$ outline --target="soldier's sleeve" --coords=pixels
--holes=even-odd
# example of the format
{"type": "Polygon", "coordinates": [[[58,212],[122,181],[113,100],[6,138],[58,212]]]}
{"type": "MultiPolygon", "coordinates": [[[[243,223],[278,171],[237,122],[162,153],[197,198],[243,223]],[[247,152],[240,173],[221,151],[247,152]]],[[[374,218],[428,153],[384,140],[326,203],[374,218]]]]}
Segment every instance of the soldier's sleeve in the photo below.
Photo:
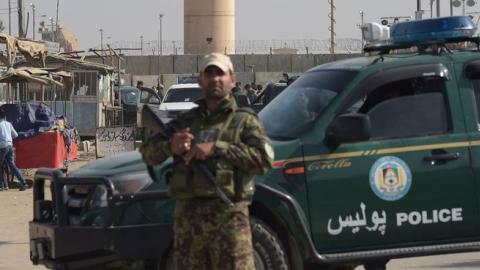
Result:
{"type": "Polygon", "coordinates": [[[272,167],[274,156],[273,149],[270,141],[266,135],[257,117],[253,115],[249,115],[245,121],[241,135],[241,142],[237,143],[230,143],[223,141],[217,141],[215,145],[215,150],[217,154],[223,156],[237,168],[249,172],[256,174],[264,174],[272,167]]]}
{"type": "Polygon", "coordinates": [[[172,155],[170,148],[170,144],[169,140],[164,138],[165,137],[158,135],[150,137],[147,141],[143,142],[139,149],[139,150],[142,155],[142,157],[146,164],[150,165],[154,165],[162,163],[167,158],[172,155]]]}
{"type": "MultiPolygon", "coordinates": [[[[162,134],[156,134],[143,142],[139,149],[139,150],[142,155],[142,157],[146,164],[151,165],[155,165],[161,163],[173,154],[170,149],[170,138],[168,138],[162,134]]],[[[167,124],[167,129],[166,134],[171,134],[174,127],[178,126],[177,120],[173,120],[167,124]]]]}

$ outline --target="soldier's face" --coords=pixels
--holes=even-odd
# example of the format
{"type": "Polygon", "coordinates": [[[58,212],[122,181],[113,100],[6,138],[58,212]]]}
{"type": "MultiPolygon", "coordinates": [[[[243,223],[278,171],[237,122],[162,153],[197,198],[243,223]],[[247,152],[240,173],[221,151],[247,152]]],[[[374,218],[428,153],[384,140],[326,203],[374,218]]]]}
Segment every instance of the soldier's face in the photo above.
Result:
{"type": "Polygon", "coordinates": [[[204,92],[206,99],[218,99],[216,100],[227,98],[231,90],[235,84],[236,80],[234,75],[229,72],[226,73],[221,69],[215,66],[208,66],[201,75],[199,79],[199,84],[202,88],[204,92]]]}

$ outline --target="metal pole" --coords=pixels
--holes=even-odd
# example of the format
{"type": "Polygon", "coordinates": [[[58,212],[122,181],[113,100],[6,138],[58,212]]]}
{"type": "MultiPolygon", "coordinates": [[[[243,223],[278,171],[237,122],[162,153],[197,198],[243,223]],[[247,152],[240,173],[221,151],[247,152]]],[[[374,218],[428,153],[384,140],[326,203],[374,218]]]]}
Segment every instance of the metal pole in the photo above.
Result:
{"type": "Polygon", "coordinates": [[[143,55],[143,35],[141,35],[140,38],[140,42],[141,52],[142,57],[143,55]]]}
{"type": "Polygon", "coordinates": [[[32,20],[33,18],[32,33],[32,39],[35,40],[35,32],[36,28],[35,21],[35,11],[36,9],[34,4],[32,3],[30,4],[32,8],[33,17],[32,20]]]}
{"type": "Polygon", "coordinates": [[[100,43],[101,48],[101,52],[100,52],[102,56],[102,63],[104,63],[103,52],[104,54],[104,48],[103,43],[104,45],[103,38],[103,31],[105,31],[101,28],[99,29],[100,33],[101,45],[100,43]]]}
{"type": "Polygon", "coordinates": [[[55,27],[56,25],[55,29],[56,33],[58,30],[58,26],[59,10],[59,0],[57,0],[56,11],[56,22],[55,27]]]}
{"type": "Polygon", "coordinates": [[[430,18],[433,18],[433,2],[436,0],[430,0],[430,18]]]}
{"type": "Polygon", "coordinates": [[[416,20],[420,20],[422,19],[423,11],[421,5],[421,0],[417,0],[417,9],[415,14],[415,18],[416,20]]]}
{"type": "Polygon", "coordinates": [[[54,23],[54,19],[53,17],[49,17],[49,18],[51,25],[51,41],[54,42],[55,42],[55,38],[54,23]]]}
{"type": "MultiPolygon", "coordinates": [[[[364,44],[364,40],[362,28],[364,24],[364,11],[360,11],[361,21],[360,28],[361,32],[360,30],[361,34],[361,43],[363,49],[364,44]]],[[[307,55],[308,53],[308,48],[307,50],[307,55]]]]}
{"type": "Polygon", "coordinates": [[[104,30],[102,29],[98,30],[100,31],[101,45],[101,52],[102,50],[101,54],[103,54],[104,48],[103,33],[104,30]]]}
{"type": "Polygon", "coordinates": [[[163,42],[162,23],[162,19],[164,15],[162,14],[160,14],[159,17],[159,55],[163,55],[163,42]]]}
{"type": "Polygon", "coordinates": [[[336,24],[335,17],[335,0],[329,0],[330,4],[330,15],[331,23],[330,30],[331,34],[330,47],[330,53],[334,54],[335,52],[335,48],[336,44],[335,43],[335,34],[336,36],[335,29],[335,22],[336,24]]]}
{"type": "Polygon", "coordinates": [[[440,17],[440,0],[436,0],[436,8],[437,18],[440,17]]]}
{"type": "Polygon", "coordinates": [[[11,30],[11,0],[8,0],[8,7],[9,13],[8,13],[9,29],[9,35],[12,35],[11,30]]]}
{"type": "Polygon", "coordinates": [[[22,38],[24,38],[26,33],[25,34],[24,27],[24,9],[23,0],[18,0],[17,4],[18,10],[18,36],[22,38]]]}
{"type": "Polygon", "coordinates": [[[450,16],[453,16],[453,0],[450,0],[450,16]]]}

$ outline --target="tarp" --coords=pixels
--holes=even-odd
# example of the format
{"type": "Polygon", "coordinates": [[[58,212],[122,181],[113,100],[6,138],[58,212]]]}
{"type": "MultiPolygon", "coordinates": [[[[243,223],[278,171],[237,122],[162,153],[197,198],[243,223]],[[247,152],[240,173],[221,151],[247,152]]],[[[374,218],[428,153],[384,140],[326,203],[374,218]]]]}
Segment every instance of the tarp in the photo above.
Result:
{"type": "Polygon", "coordinates": [[[46,85],[50,85],[54,84],[60,87],[63,87],[63,83],[64,78],[70,78],[71,74],[67,72],[61,71],[55,71],[55,69],[46,68],[24,67],[17,68],[9,68],[5,73],[0,76],[0,83],[30,82],[35,83],[46,85]]]}
{"type": "Polygon", "coordinates": [[[37,42],[25,40],[20,40],[12,36],[8,35],[4,33],[0,33],[0,43],[6,44],[7,50],[7,59],[1,59],[6,61],[7,67],[13,66],[17,51],[20,52],[28,61],[32,61],[35,59],[40,59],[43,64],[48,51],[46,46],[44,44],[37,42]]]}
{"type": "Polygon", "coordinates": [[[11,122],[13,126],[18,133],[20,138],[28,138],[51,129],[55,126],[55,122],[56,118],[50,107],[49,107],[43,103],[35,103],[31,103],[11,104],[5,104],[0,107],[4,109],[6,113],[7,121],[11,122]]]}

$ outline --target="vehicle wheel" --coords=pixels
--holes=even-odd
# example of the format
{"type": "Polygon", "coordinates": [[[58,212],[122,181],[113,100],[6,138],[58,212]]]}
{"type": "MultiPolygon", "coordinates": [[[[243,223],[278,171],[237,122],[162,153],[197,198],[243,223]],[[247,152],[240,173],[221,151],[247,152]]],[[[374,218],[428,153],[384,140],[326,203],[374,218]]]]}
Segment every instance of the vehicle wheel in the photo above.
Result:
{"type": "Polygon", "coordinates": [[[357,267],[353,265],[341,265],[339,266],[335,266],[331,269],[334,270],[353,270],[357,267]]]}
{"type": "Polygon", "coordinates": [[[160,263],[158,269],[161,270],[175,270],[173,256],[173,251],[171,248],[167,255],[160,263]]]}
{"type": "Polygon", "coordinates": [[[256,270],[286,270],[290,269],[288,262],[287,253],[282,244],[278,236],[264,223],[256,218],[252,218],[251,221],[252,236],[253,242],[254,255],[256,270]]]}
{"type": "Polygon", "coordinates": [[[372,262],[366,263],[364,265],[365,270],[386,270],[387,268],[386,266],[388,261],[376,261],[372,262]]]}
{"type": "MultiPolygon", "coordinates": [[[[284,249],[278,236],[265,224],[258,219],[252,218],[251,223],[252,236],[253,240],[252,242],[254,251],[254,257],[256,270],[286,270],[290,269],[288,262],[286,250],[284,249]]],[[[170,250],[165,258],[154,263],[150,269],[167,270],[174,270],[173,255],[173,250],[170,250]]]]}
{"type": "Polygon", "coordinates": [[[173,250],[171,247],[168,252],[165,256],[162,257],[162,259],[154,261],[147,261],[145,267],[146,265],[145,269],[158,270],[175,270],[174,266],[173,255],[173,250]]]}

